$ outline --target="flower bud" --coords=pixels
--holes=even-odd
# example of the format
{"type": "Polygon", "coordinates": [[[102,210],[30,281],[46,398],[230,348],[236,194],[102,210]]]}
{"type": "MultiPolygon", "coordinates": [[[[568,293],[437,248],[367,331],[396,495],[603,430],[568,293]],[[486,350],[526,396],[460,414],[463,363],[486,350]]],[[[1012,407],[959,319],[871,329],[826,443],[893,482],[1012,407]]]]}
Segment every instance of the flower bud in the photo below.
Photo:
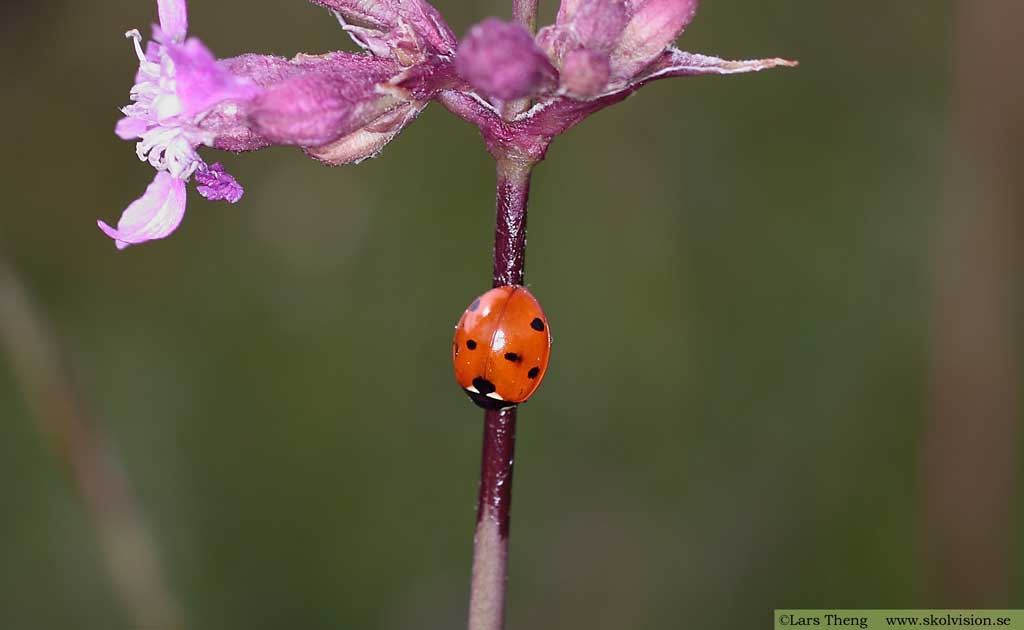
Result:
{"type": "Polygon", "coordinates": [[[697,6],[697,0],[643,0],[637,2],[632,15],[622,34],[622,38],[611,54],[612,75],[616,78],[631,77],[650,63],[667,48],[679,35],[694,16],[697,6]]]}
{"type": "Polygon", "coordinates": [[[471,28],[459,46],[456,56],[456,70],[460,76],[487,96],[503,100],[510,100],[539,94],[554,88],[556,71],[527,31],[519,25],[494,18],[488,18],[471,28]]]}
{"type": "Polygon", "coordinates": [[[601,93],[607,84],[610,74],[610,67],[607,57],[588,50],[576,50],[565,56],[561,77],[562,86],[568,95],[579,100],[587,100],[601,93]]]}
{"type": "Polygon", "coordinates": [[[394,64],[386,60],[345,53],[333,53],[319,58],[314,66],[311,60],[304,60],[304,73],[281,82],[264,91],[248,108],[248,114],[260,135],[276,143],[306,146],[321,146],[353,132],[401,103],[400,97],[382,92],[378,86],[388,81],[396,71],[394,64]]]}
{"type": "Polygon", "coordinates": [[[609,53],[617,44],[629,19],[626,4],[620,0],[585,0],[580,5],[574,16],[572,23],[580,44],[586,49],[603,54],[609,53]]]}

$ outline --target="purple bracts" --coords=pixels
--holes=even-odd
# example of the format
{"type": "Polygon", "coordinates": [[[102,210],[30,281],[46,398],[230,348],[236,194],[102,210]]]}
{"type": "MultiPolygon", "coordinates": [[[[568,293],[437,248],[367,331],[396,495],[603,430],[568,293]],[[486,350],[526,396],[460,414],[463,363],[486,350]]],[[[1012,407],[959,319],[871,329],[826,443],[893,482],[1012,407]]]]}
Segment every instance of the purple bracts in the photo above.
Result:
{"type": "Polygon", "coordinates": [[[114,129],[119,138],[136,141],[136,156],[157,171],[143,195],[124,210],[115,228],[99,220],[98,225],[120,248],[165,237],[174,231],[185,214],[188,183],[194,178],[201,197],[238,203],[244,188],[218,163],[208,165],[198,153],[200,146],[242,153],[275,144],[298,146],[312,158],[331,165],[353,164],[375,156],[434,100],[480,129],[489,150],[497,159],[540,161],[552,139],[595,112],[624,99],[650,81],[668,77],[740,73],[796,64],[782,59],[731,61],[680,51],[671,45],[693,18],[698,0],[562,0],[555,23],[532,35],[520,25],[489,17],[471,28],[460,44],[439,12],[425,0],[311,0],[335,13],[343,28],[362,49],[361,53],[300,54],[290,59],[250,53],[219,61],[199,39],[188,37],[187,0],[157,0],[158,23],[144,48],[139,31],[128,31],[140,63],[128,103],[114,129]],[[503,103],[514,100],[533,105],[511,120],[503,117],[503,103]]]}

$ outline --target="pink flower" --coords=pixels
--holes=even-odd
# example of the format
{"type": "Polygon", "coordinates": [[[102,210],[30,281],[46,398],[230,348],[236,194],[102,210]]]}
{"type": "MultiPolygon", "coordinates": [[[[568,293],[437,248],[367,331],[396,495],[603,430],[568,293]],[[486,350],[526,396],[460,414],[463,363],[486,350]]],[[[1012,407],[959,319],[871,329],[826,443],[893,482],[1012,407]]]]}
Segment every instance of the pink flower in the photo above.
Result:
{"type": "Polygon", "coordinates": [[[137,140],[136,154],[158,172],[144,194],[123,212],[116,228],[98,220],[99,228],[114,240],[118,248],[166,237],[179,226],[186,208],[186,184],[194,175],[199,194],[208,199],[238,202],[244,189],[219,163],[207,164],[196,151],[201,145],[232,151],[251,151],[273,144],[297,145],[316,159],[331,164],[355,163],[374,156],[419,114],[436,92],[456,81],[450,67],[455,44],[453,35],[431,6],[416,0],[370,3],[321,2],[337,12],[375,26],[345,27],[359,43],[373,42],[366,53],[301,54],[291,59],[254,54],[219,60],[196,38],[187,38],[186,0],[158,0],[159,25],[154,26],[152,40],[143,51],[138,30],[125,34],[133,40],[140,65],[130,94],[131,100],[114,130],[120,138],[137,140]],[[374,14],[360,14],[364,3],[374,14]]]}
{"type": "Polygon", "coordinates": [[[176,229],[184,214],[186,203],[185,184],[195,173],[204,183],[199,192],[208,199],[224,199],[234,202],[241,198],[243,189],[219,164],[209,165],[198,155],[196,148],[201,145],[212,145],[215,135],[200,126],[203,115],[214,106],[226,101],[243,102],[255,97],[261,91],[253,82],[233,74],[218,64],[213,55],[197,38],[186,39],[187,14],[185,0],[158,0],[160,24],[154,28],[154,39],[143,53],[140,36],[136,29],[125,34],[133,40],[139,60],[139,69],[130,94],[132,103],[122,109],[125,117],[118,121],[115,131],[122,139],[138,139],[135,149],[140,160],[149,162],[158,172],[144,194],[124,211],[115,229],[102,221],[98,221],[99,228],[114,240],[118,248],[165,237],[176,229]]]}
{"type": "Polygon", "coordinates": [[[240,201],[244,189],[219,163],[207,164],[197,152],[200,145],[239,153],[277,144],[298,146],[312,158],[331,165],[356,163],[378,155],[433,99],[479,128],[494,157],[533,161],[542,160],[552,139],[590,115],[624,99],[650,81],[669,77],[748,72],[796,64],[779,58],[735,62],[678,50],[671,45],[695,15],[696,0],[563,0],[555,22],[533,37],[519,25],[488,18],[472,28],[460,44],[439,13],[425,0],[311,0],[329,9],[363,51],[297,55],[291,59],[250,53],[219,61],[197,38],[187,38],[187,0],[158,0],[159,23],[144,51],[138,30],[128,31],[140,63],[130,98],[114,131],[120,138],[136,140],[136,154],[158,172],[142,196],[124,210],[115,228],[99,220],[99,228],[114,240],[118,248],[166,237],[179,226],[186,208],[186,185],[194,176],[199,194],[210,200],[240,201]],[[533,105],[510,120],[503,116],[505,101],[525,101],[533,105]]]}

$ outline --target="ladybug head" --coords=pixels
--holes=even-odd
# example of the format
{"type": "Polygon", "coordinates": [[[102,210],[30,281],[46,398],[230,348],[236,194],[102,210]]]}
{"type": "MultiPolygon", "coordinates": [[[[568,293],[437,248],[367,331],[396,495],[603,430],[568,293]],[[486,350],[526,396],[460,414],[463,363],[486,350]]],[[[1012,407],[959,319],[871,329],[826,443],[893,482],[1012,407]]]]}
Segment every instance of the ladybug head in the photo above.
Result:
{"type": "Polygon", "coordinates": [[[472,385],[464,390],[470,398],[479,406],[486,409],[499,409],[514,406],[518,403],[503,400],[495,393],[496,387],[492,382],[482,377],[477,377],[472,380],[472,385]]]}

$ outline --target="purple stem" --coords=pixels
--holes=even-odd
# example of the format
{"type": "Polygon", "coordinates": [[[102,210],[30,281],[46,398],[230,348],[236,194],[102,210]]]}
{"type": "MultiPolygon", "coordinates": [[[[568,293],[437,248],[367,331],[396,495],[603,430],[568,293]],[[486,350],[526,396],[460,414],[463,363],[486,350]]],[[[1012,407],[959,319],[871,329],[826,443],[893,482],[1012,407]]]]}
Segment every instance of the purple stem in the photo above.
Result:
{"type": "Polygon", "coordinates": [[[538,6],[538,0],[513,0],[513,19],[532,33],[536,30],[536,18],[538,6]]]}
{"type": "MultiPolygon", "coordinates": [[[[531,33],[535,33],[536,29],[536,19],[538,7],[538,0],[512,0],[512,6],[513,19],[531,33]]],[[[510,120],[529,109],[532,101],[528,98],[511,101],[507,103],[503,109],[503,114],[506,119],[510,120]]]]}
{"type": "Polygon", "coordinates": [[[474,542],[474,552],[468,626],[469,630],[500,630],[504,627],[509,523],[515,435],[516,407],[485,411],[485,421],[477,520],[474,542]]]}
{"type": "MultiPolygon", "coordinates": [[[[501,630],[504,626],[508,544],[517,407],[485,411],[482,457],[468,625],[469,630],[501,630]]],[[[532,163],[499,158],[497,165],[496,220],[493,277],[493,287],[523,284],[526,240],[527,204],[532,163]]]]}
{"type": "Polygon", "coordinates": [[[493,277],[493,287],[523,284],[525,259],[527,210],[530,180],[533,163],[509,160],[498,160],[497,167],[496,215],[493,277]]]}
{"type": "MultiPolygon", "coordinates": [[[[480,485],[479,490],[468,626],[469,630],[502,630],[504,626],[508,544],[517,407],[485,411],[480,485]]],[[[524,278],[527,207],[532,161],[507,158],[497,158],[496,213],[493,276],[493,286],[522,285],[524,278]]],[[[513,0],[513,18],[531,32],[535,31],[538,0],[513,0]]],[[[529,98],[506,104],[502,113],[507,121],[530,108],[529,98]]],[[[479,116],[472,103],[444,103],[446,107],[479,116]]]]}

